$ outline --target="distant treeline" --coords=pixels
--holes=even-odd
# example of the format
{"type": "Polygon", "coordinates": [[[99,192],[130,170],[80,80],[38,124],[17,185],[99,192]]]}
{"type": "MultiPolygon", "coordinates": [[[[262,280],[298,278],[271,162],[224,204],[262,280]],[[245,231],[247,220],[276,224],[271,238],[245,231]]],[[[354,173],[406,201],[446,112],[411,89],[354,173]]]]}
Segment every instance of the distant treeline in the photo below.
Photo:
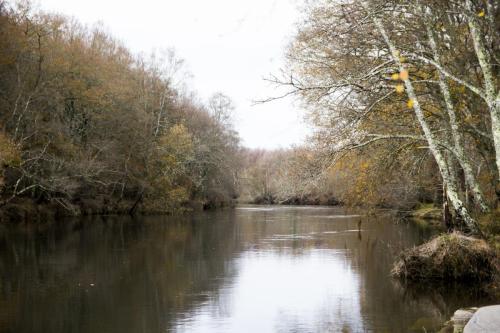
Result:
{"type": "Polygon", "coordinates": [[[421,170],[417,173],[404,169],[403,165],[390,165],[390,160],[384,163],[377,156],[380,152],[375,149],[358,152],[352,152],[330,165],[325,165],[325,161],[330,161],[323,150],[311,145],[270,151],[262,150],[244,150],[240,184],[240,201],[259,204],[334,205],[340,205],[391,208],[403,210],[412,209],[423,203],[442,204],[442,185],[434,164],[428,160],[420,164],[421,170]]]}
{"type": "Polygon", "coordinates": [[[290,149],[267,150],[247,149],[242,151],[242,167],[240,183],[240,201],[258,204],[286,204],[309,205],[326,205],[339,204],[340,194],[335,192],[335,186],[330,182],[319,181],[316,161],[313,151],[309,148],[301,147],[290,149]]]}
{"type": "Polygon", "coordinates": [[[56,206],[70,213],[99,212],[168,212],[193,203],[206,206],[218,205],[230,202],[237,196],[237,180],[239,139],[228,120],[232,108],[230,100],[222,94],[216,94],[207,105],[202,105],[178,78],[183,64],[171,51],[146,57],[134,55],[122,44],[99,27],[88,28],[73,20],[63,16],[35,11],[26,3],[13,5],[0,0],[0,207],[6,207],[28,201],[56,206]]]}

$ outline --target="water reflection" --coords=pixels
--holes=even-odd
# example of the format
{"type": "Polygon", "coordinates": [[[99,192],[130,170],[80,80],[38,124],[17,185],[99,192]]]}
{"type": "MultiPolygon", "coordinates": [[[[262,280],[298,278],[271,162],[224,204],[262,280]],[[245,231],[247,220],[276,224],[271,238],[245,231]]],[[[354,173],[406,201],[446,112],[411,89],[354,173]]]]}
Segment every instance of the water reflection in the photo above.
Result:
{"type": "Polygon", "coordinates": [[[390,215],[371,217],[345,212],[341,209],[322,207],[240,207],[239,209],[177,217],[145,217],[135,220],[127,217],[99,218],[62,221],[56,225],[32,227],[2,227],[0,235],[0,332],[306,332],[421,331],[424,326],[429,333],[447,319],[456,308],[487,302],[476,294],[467,296],[449,289],[444,293],[411,292],[387,277],[394,255],[403,248],[418,244],[431,235],[429,231],[408,223],[396,223],[390,215]]]}
{"type": "Polygon", "coordinates": [[[309,249],[299,254],[284,251],[248,251],[236,259],[239,274],[233,283],[223,288],[219,297],[208,302],[196,310],[195,314],[188,320],[180,321],[176,324],[174,332],[207,332],[207,328],[211,328],[215,331],[234,332],[322,332],[329,328],[338,333],[345,325],[359,331],[363,331],[359,296],[359,276],[349,267],[349,262],[345,260],[345,251],[309,249]]]}

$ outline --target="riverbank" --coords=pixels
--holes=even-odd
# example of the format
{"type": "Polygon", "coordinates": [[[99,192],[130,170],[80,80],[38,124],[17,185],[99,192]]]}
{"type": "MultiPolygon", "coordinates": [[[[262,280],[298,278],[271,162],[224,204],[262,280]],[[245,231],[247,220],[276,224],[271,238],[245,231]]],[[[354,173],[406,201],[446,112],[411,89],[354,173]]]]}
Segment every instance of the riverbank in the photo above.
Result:
{"type": "Polygon", "coordinates": [[[245,204],[268,205],[298,205],[302,206],[306,205],[315,206],[341,206],[344,204],[335,198],[330,196],[308,196],[298,197],[296,196],[288,198],[284,200],[280,200],[272,196],[262,196],[254,198],[245,200],[241,203],[245,204]]]}
{"type": "Polygon", "coordinates": [[[396,262],[392,271],[392,275],[398,278],[413,282],[426,282],[431,283],[434,281],[452,281],[476,283],[489,283],[495,280],[498,275],[497,265],[498,261],[494,248],[484,240],[471,237],[458,232],[454,232],[449,234],[442,234],[419,246],[403,251],[398,261],[396,262]]]}
{"type": "Polygon", "coordinates": [[[191,201],[178,205],[162,209],[152,208],[140,202],[129,200],[114,200],[104,197],[98,197],[91,199],[79,199],[70,202],[65,200],[55,200],[51,202],[38,203],[29,198],[15,198],[4,206],[0,208],[0,223],[10,223],[29,222],[36,223],[49,221],[64,217],[73,216],[112,215],[169,215],[195,211],[215,209],[226,207],[234,207],[236,201],[225,202],[221,201],[215,202],[191,201]]]}
{"type": "MultiPolygon", "coordinates": [[[[401,212],[401,215],[409,219],[422,226],[444,230],[443,215],[441,208],[436,207],[432,204],[419,204],[414,210],[401,212]]],[[[500,254],[500,208],[498,208],[488,213],[477,216],[477,220],[482,231],[486,241],[500,254]]]]}
{"type": "Polygon", "coordinates": [[[429,205],[423,205],[404,216],[410,218],[412,222],[424,228],[444,231],[440,235],[419,246],[404,250],[394,264],[392,272],[393,276],[409,284],[427,284],[431,286],[437,286],[443,283],[460,283],[470,286],[478,287],[482,292],[489,295],[493,298],[500,300],[500,214],[498,210],[477,218],[484,236],[480,239],[468,236],[458,232],[446,233],[439,210],[429,205]]]}
{"type": "Polygon", "coordinates": [[[406,212],[406,216],[412,218],[421,219],[429,221],[437,222],[441,222],[443,217],[442,213],[442,209],[437,207],[434,204],[431,203],[427,204],[420,204],[412,210],[408,212],[406,212]]]}

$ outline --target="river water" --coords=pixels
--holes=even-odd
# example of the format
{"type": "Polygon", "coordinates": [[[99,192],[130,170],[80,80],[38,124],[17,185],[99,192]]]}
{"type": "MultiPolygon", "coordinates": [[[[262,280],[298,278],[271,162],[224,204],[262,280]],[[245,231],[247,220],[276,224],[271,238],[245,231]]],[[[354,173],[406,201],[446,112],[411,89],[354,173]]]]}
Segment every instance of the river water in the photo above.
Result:
{"type": "Polygon", "coordinates": [[[1,226],[0,239],[0,332],[68,333],[75,332],[208,332],[431,332],[437,330],[458,307],[485,304],[477,293],[448,287],[442,289],[406,288],[389,277],[390,267],[396,254],[402,249],[419,244],[431,236],[433,231],[413,223],[399,221],[388,213],[372,215],[347,213],[344,209],[324,207],[241,206],[235,209],[173,217],[98,217],[66,220],[46,225],[1,226]]]}

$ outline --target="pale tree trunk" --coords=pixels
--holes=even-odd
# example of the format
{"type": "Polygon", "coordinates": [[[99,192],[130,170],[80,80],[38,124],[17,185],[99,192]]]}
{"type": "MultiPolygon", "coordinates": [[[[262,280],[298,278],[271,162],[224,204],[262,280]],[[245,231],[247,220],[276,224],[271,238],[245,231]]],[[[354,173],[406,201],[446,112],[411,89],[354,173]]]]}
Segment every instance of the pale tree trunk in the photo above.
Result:
{"type": "MultiPolygon", "coordinates": [[[[471,0],[466,0],[466,4],[468,23],[476,55],[483,75],[486,101],[488,106],[491,118],[492,133],[495,150],[495,158],[498,174],[497,184],[500,184],[500,93],[496,86],[496,79],[493,73],[493,70],[488,53],[485,46],[480,28],[476,19],[473,6],[471,0]]],[[[488,11],[487,15],[492,15],[494,14],[488,11]]],[[[500,194],[497,188],[497,196],[500,194]]]]}
{"type": "MultiPolygon", "coordinates": [[[[444,101],[449,120],[455,155],[462,169],[463,169],[466,183],[472,194],[475,201],[483,212],[488,212],[489,208],[487,204],[479,184],[476,179],[470,160],[463,145],[465,141],[457,121],[454,107],[448,85],[446,81],[446,77],[442,72],[438,71],[439,75],[439,85],[444,101]]],[[[434,37],[434,35],[428,24],[426,24],[426,28],[430,46],[432,50],[434,60],[437,64],[441,65],[440,57],[434,37]]]]}
{"type": "Polygon", "coordinates": [[[443,224],[447,231],[451,232],[453,229],[452,220],[449,208],[446,185],[443,182],[442,189],[443,193],[442,194],[442,202],[443,200],[442,208],[442,212],[443,224]]]}
{"type": "MultiPolygon", "coordinates": [[[[433,155],[441,174],[443,181],[446,185],[447,191],[447,196],[456,214],[470,230],[473,234],[481,234],[479,227],[475,220],[471,217],[467,209],[459,197],[456,186],[449,171],[447,163],[441,151],[438,147],[438,143],[431,130],[426,120],[418,100],[412,83],[409,78],[405,78],[404,82],[408,96],[413,102],[413,109],[426,138],[430,150],[433,155]]],[[[393,61],[397,64],[400,71],[406,70],[405,65],[400,61],[400,56],[395,46],[389,38],[387,33],[381,21],[373,14],[371,17],[378,31],[382,36],[391,54],[393,61]]],[[[364,2],[361,3],[370,16],[369,6],[364,2]]]]}

